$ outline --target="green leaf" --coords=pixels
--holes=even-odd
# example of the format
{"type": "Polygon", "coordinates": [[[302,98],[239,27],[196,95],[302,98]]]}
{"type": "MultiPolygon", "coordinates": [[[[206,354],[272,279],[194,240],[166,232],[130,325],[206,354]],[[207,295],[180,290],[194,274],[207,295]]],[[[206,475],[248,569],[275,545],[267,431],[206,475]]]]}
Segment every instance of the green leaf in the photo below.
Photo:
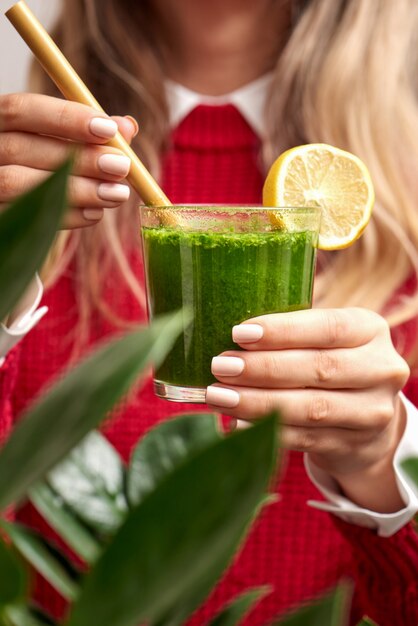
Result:
{"type": "Polygon", "coordinates": [[[42,265],[61,223],[66,204],[66,189],[67,179],[71,169],[72,161],[66,161],[59,170],[39,186],[17,200],[7,209],[0,213],[0,320],[4,319],[18,301],[33,278],[36,272],[42,265]]]}
{"type": "Polygon", "coordinates": [[[95,623],[105,626],[135,626],[142,621],[157,622],[171,612],[188,616],[203,600],[217,581],[239,545],[255,510],[258,506],[268,485],[277,454],[276,418],[272,416],[249,429],[231,435],[204,448],[175,469],[132,511],[114,539],[85,580],[79,600],[74,607],[67,626],[90,626],[95,623]]]}
{"type": "Polygon", "coordinates": [[[29,499],[35,507],[72,550],[84,561],[91,565],[99,556],[101,549],[100,545],[92,534],[66,507],[61,497],[52,490],[44,481],[33,486],[29,492],[29,499]]]}
{"type": "Polygon", "coordinates": [[[3,613],[5,624],[8,626],[55,626],[53,621],[38,611],[23,605],[12,605],[4,608],[3,613]]]}
{"type": "Polygon", "coordinates": [[[21,419],[0,453],[0,509],[15,501],[20,500],[27,492],[30,486],[39,480],[58,462],[93,428],[105,417],[107,413],[130,387],[144,369],[151,363],[158,365],[164,358],[184,326],[184,312],[172,315],[162,316],[149,327],[127,335],[108,344],[73,370],[30,410],[26,417],[21,419]]]}
{"type": "Polygon", "coordinates": [[[349,585],[339,585],[333,592],[314,602],[310,605],[302,608],[279,621],[275,622],[275,626],[347,626],[349,615],[349,606],[351,595],[351,591],[349,585]]]}
{"type": "Polygon", "coordinates": [[[0,538],[0,608],[4,605],[20,600],[25,595],[27,587],[27,577],[23,566],[11,549],[5,545],[0,538]]]}
{"type": "Polygon", "coordinates": [[[53,489],[79,518],[89,526],[100,534],[114,533],[125,519],[128,507],[124,494],[125,468],[117,452],[104,436],[97,432],[92,432],[70,453],[68,457],[51,471],[48,475],[47,480],[53,489]]]}
{"type": "Polygon", "coordinates": [[[70,566],[64,567],[63,563],[64,559],[39,535],[33,531],[15,523],[13,524],[1,521],[0,525],[6,532],[17,550],[35,570],[41,574],[63,597],[70,601],[75,599],[78,593],[78,586],[74,579],[69,575],[70,566]]]}
{"type": "Polygon", "coordinates": [[[217,423],[217,417],[212,414],[190,414],[178,416],[160,424],[143,437],[135,449],[131,459],[128,474],[127,485],[128,497],[131,504],[138,504],[150,492],[155,489],[162,480],[191,455],[196,453],[206,446],[221,438],[217,423]]]}
{"type": "Polygon", "coordinates": [[[235,599],[229,604],[212,620],[208,626],[238,626],[246,615],[261,598],[271,592],[271,588],[267,587],[261,587],[244,593],[235,599]]]}
{"type": "Polygon", "coordinates": [[[418,458],[412,457],[402,461],[401,466],[406,473],[412,480],[418,486],[418,458]]]}
{"type": "Polygon", "coordinates": [[[363,617],[363,619],[356,625],[359,626],[376,626],[378,625],[369,618],[365,617],[363,617]]]}

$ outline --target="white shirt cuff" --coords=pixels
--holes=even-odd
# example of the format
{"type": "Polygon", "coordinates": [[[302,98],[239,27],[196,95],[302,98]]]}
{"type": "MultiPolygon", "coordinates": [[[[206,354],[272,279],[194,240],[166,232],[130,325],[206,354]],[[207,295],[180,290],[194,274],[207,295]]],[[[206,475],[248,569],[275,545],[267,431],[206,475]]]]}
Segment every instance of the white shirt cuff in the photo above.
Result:
{"type": "Polygon", "coordinates": [[[43,286],[38,276],[36,276],[15,309],[12,322],[9,327],[0,323],[0,367],[3,365],[6,355],[40,320],[44,316],[48,309],[46,306],[38,308],[43,295],[43,286]]]}
{"type": "Polygon", "coordinates": [[[337,482],[312,462],[305,453],[305,467],[309,477],[328,502],[314,501],[309,501],[308,505],[318,509],[332,513],[349,523],[377,530],[379,536],[388,537],[394,534],[404,526],[414,517],[418,510],[418,493],[417,489],[403,471],[400,465],[402,461],[411,456],[418,457],[418,409],[401,393],[401,398],[406,409],[406,425],[404,433],[394,456],[394,467],[398,488],[405,505],[401,510],[393,513],[384,514],[365,509],[355,504],[341,494],[337,482]]]}

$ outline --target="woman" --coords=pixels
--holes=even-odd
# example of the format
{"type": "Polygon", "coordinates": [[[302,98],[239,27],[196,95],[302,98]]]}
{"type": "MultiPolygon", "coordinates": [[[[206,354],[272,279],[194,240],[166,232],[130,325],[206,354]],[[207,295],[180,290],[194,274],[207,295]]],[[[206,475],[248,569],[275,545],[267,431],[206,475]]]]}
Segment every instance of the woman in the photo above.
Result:
{"type": "MultiPolygon", "coordinates": [[[[279,483],[280,501],[265,510],[235,564],[191,623],[201,624],[230,598],[251,585],[271,583],[275,590],[250,614],[248,625],[267,624],[274,616],[332,586],[342,575],[356,578],[353,620],[366,613],[383,626],[415,626],[418,620],[418,542],[409,521],[417,509],[416,500],[396,467],[403,445],[412,447],[417,410],[400,394],[415,363],[418,253],[418,234],[415,213],[418,115],[416,99],[416,58],[412,46],[418,22],[416,0],[365,2],[361,0],[258,0],[143,0],[140,4],[131,0],[67,0],[54,37],[108,112],[133,114],[142,124],[138,136],[132,118],[113,118],[174,202],[259,203],[265,169],[281,150],[299,143],[325,141],[357,153],[369,166],[376,186],[378,199],[375,215],[363,238],[346,252],[322,259],[316,287],[317,310],[256,318],[238,327],[233,339],[245,350],[217,356],[212,366],[219,383],[208,388],[208,404],[243,421],[275,405],[284,418],[283,444],[289,451],[286,470],[279,483]],[[333,514],[307,508],[306,501],[318,496],[313,480],[330,502],[317,505],[333,514]],[[243,359],[242,373],[231,371],[230,355],[243,359]],[[388,323],[397,347],[393,348],[388,323]]],[[[115,210],[130,195],[125,180],[130,165],[119,152],[104,145],[118,127],[108,117],[82,106],[45,96],[26,95],[0,97],[4,128],[0,140],[0,201],[6,203],[46,175],[67,153],[68,140],[84,144],[71,185],[67,228],[86,228],[62,239],[50,261],[47,276],[50,286],[43,300],[51,310],[18,348],[9,353],[2,369],[3,434],[33,397],[85,348],[116,329],[145,318],[137,237],[132,226],[137,198],[115,210]]],[[[105,426],[106,435],[125,457],[143,431],[180,408],[155,399],[149,385],[105,426]]],[[[53,612],[61,609],[58,601],[42,582],[38,594],[53,612]]],[[[37,71],[36,89],[56,95],[46,78],[37,71]]],[[[405,390],[412,400],[418,400],[418,383],[412,374],[405,390]]],[[[44,527],[33,510],[22,512],[25,521],[44,527]]]]}

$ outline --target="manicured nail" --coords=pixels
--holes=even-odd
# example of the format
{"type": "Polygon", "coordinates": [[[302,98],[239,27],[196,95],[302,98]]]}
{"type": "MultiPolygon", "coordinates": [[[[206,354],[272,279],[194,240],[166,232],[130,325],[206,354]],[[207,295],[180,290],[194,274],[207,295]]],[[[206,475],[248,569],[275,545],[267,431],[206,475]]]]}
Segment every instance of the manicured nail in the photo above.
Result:
{"type": "Polygon", "coordinates": [[[116,202],[123,202],[129,199],[130,195],[130,189],[128,185],[121,184],[115,183],[103,183],[98,186],[97,192],[100,199],[107,201],[116,202]]]}
{"type": "Polygon", "coordinates": [[[124,117],[129,120],[131,122],[134,129],[134,131],[133,138],[137,136],[139,131],[139,126],[137,121],[132,116],[128,115],[124,117]]]}
{"type": "Polygon", "coordinates": [[[92,220],[96,221],[101,219],[103,216],[103,209],[85,209],[83,212],[83,217],[88,220],[92,220]]]}
{"type": "Polygon", "coordinates": [[[90,123],[90,129],[91,133],[98,137],[103,138],[109,139],[114,137],[118,131],[118,127],[116,122],[110,119],[104,118],[93,118],[90,123]]]}
{"type": "Polygon", "coordinates": [[[207,388],[206,393],[206,403],[211,405],[228,408],[232,408],[236,407],[239,403],[240,398],[239,393],[233,390],[219,387],[211,385],[207,388]]]}
{"type": "Polygon", "coordinates": [[[110,154],[104,154],[99,157],[98,162],[98,166],[103,172],[118,176],[126,177],[130,170],[131,160],[127,157],[122,155],[110,154]]]}
{"type": "Polygon", "coordinates": [[[215,376],[236,376],[242,373],[244,369],[245,363],[243,359],[237,357],[227,356],[217,356],[212,359],[211,368],[212,374],[215,376]]]}
{"type": "Polygon", "coordinates": [[[257,324],[244,324],[246,323],[234,326],[232,330],[232,337],[234,342],[239,343],[250,343],[255,342],[262,338],[263,334],[263,327],[257,324]]]}

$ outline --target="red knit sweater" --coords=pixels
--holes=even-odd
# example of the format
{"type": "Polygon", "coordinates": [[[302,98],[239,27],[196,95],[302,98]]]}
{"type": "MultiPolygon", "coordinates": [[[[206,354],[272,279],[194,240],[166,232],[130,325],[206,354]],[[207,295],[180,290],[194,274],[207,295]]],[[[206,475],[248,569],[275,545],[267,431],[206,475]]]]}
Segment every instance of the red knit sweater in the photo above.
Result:
{"type": "MultiPolygon", "coordinates": [[[[380,538],[373,531],[345,523],[326,513],[309,508],[305,501],[321,497],[306,475],[301,453],[291,452],[287,458],[286,469],[279,482],[280,500],[266,509],[257,522],[239,556],[207,601],[190,622],[193,626],[202,625],[231,598],[250,587],[268,584],[275,590],[248,616],[246,624],[253,626],[268,624],[273,617],[325,591],[343,577],[353,578],[356,583],[354,618],[366,613],[382,626],[416,626],[418,618],[418,539],[411,524],[390,538],[380,538]]],[[[259,169],[259,141],[238,112],[230,105],[218,107],[199,106],[185,119],[173,134],[172,147],[164,162],[163,187],[173,202],[230,203],[260,203],[262,179],[259,169]]],[[[49,313],[10,355],[0,373],[0,443],[24,408],[64,367],[70,351],[70,337],[76,321],[76,308],[72,278],[68,275],[46,294],[43,302],[49,306],[49,313]]],[[[104,430],[112,443],[126,459],[137,440],[146,430],[175,412],[191,409],[190,405],[180,406],[156,399],[149,382],[136,397],[129,400],[105,426],[104,430]]],[[[109,277],[108,293],[113,305],[117,304],[120,314],[133,320],[143,317],[133,298],[120,284],[120,278],[109,277]]],[[[37,595],[52,612],[60,614],[64,604],[45,582],[38,582],[37,595]]],[[[45,530],[45,525],[33,509],[27,507],[20,515],[27,522],[45,530]]],[[[106,323],[98,320],[91,332],[95,340],[114,330],[106,323]]],[[[418,385],[412,379],[407,390],[409,397],[418,396],[418,385]]]]}

